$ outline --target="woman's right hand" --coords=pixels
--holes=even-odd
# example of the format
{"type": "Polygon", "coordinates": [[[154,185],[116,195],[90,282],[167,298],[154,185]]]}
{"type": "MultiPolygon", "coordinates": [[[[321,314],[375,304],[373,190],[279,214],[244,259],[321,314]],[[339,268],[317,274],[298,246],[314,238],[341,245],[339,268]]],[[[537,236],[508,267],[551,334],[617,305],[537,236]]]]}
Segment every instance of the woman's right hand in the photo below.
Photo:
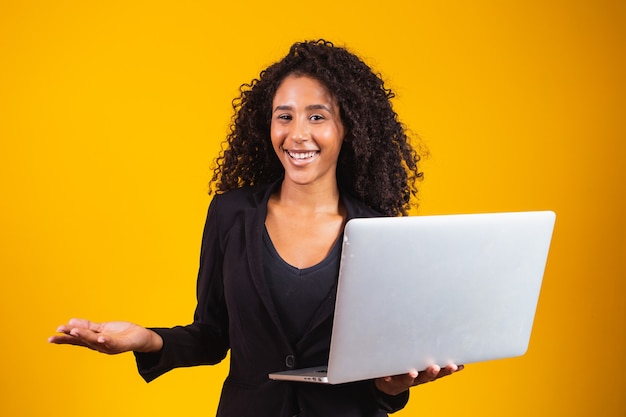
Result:
{"type": "Polygon", "coordinates": [[[161,337],[153,331],[129,322],[117,321],[97,323],[82,319],[71,319],[68,323],[57,328],[60,335],[51,336],[48,341],[55,344],[66,344],[86,347],[99,352],[109,354],[114,354],[131,351],[142,352],[156,352],[161,350],[163,342],[161,337]]]}

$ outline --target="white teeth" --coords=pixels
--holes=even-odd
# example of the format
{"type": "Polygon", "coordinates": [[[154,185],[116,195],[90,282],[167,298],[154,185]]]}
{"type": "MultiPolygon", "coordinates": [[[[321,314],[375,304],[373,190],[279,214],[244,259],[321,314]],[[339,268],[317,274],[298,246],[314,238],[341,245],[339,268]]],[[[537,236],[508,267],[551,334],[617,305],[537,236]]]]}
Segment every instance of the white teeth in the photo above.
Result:
{"type": "Polygon", "coordinates": [[[315,151],[294,153],[289,151],[287,151],[287,152],[291,158],[301,160],[312,158],[316,153],[315,151]]]}

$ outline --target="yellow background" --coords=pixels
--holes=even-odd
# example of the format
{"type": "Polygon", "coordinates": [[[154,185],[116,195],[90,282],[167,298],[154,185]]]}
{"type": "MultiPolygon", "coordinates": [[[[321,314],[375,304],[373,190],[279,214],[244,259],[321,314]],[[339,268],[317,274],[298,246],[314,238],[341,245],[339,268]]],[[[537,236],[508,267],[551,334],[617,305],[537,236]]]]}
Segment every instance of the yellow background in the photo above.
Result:
{"type": "Polygon", "coordinates": [[[211,166],[231,117],[230,102],[241,84],[255,77],[261,69],[282,56],[293,41],[323,37],[353,49],[385,77],[398,96],[395,105],[402,119],[429,146],[419,214],[545,209],[556,210],[558,218],[529,352],[523,357],[473,365],[457,376],[413,390],[411,402],[398,416],[626,416],[625,162],[625,3],[618,0],[560,0],[439,2],[434,0],[318,2],[2,1],[0,5],[0,312],[2,316],[0,391],[0,416],[128,416],[213,415],[227,365],[176,370],[148,385],[135,373],[133,355],[109,357],[75,348],[46,344],[57,325],[76,315],[96,320],[125,319],[148,325],[172,325],[190,322],[195,304],[194,289],[201,231],[209,198],[206,192],[211,166]]]}

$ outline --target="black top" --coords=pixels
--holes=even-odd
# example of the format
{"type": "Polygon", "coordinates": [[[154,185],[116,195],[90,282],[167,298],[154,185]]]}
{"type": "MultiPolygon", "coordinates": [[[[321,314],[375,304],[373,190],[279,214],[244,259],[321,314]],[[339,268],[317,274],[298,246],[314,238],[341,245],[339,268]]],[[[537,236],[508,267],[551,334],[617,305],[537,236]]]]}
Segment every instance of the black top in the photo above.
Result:
{"type": "Polygon", "coordinates": [[[339,262],[341,250],[341,239],[337,239],[330,252],[322,262],[308,268],[300,269],[289,264],[283,260],[275,248],[266,228],[263,234],[263,261],[264,271],[270,292],[289,341],[293,344],[297,343],[306,332],[315,314],[326,299],[331,296],[331,291],[335,287],[339,269],[339,262]]]}
{"type": "MultiPolygon", "coordinates": [[[[279,181],[273,184],[246,187],[215,195],[210,206],[203,236],[197,287],[198,303],[195,310],[193,323],[189,325],[154,329],[163,339],[163,347],[159,353],[135,353],[140,374],[146,381],[150,381],[174,368],[218,363],[230,352],[229,374],[224,383],[217,415],[221,417],[291,417],[297,414],[302,416],[349,417],[383,417],[406,406],[409,396],[408,390],[397,396],[388,396],[376,390],[372,380],[336,385],[297,383],[270,380],[268,373],[322,364],[328,361],[336,287],[331,290],[331,296],[323,302],[312,318],[305,333],[295,345],[290,343],[273,301],[263,268],[263,234],[269,198],[280,185],[279,181]]],[[[346,211],[346,219],[382,216],[345,193],[340,196],[346,211]]]]}

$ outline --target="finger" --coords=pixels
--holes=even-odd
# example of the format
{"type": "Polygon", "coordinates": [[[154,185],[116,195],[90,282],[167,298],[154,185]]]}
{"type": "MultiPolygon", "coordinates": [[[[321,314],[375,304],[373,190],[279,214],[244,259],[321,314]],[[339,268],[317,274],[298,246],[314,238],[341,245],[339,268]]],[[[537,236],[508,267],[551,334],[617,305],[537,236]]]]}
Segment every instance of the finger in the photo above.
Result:
{"type": "Polygon", "coordinates": [[[437,376],[437,378],[439,378],[450,375],[456,372],[458,372],[464,369],[463,365],[450,364],[445,367],[445,368],[441,369],[441,370],[437,376]]]}
{"type": "Polygon", "coordinates": [[[55,335],[57,336],[52,336],[48,338],[48,342],[50,343],[57,344],[65,344],[86,347],[88,347],[82,340],[72,336],[66,335],[55,335]]]}
{"type": "Polygon", "coordinates": [[[116,345],[118,345],[115,340],[96,333],[83,330],[82,332],[74,330],[70,335],[59,335],[53,336],[48,339],[48,343],[71,345],[83,347],[106,354],[115,354],[123,351],[116,345]]]}
{"type": "Polygon", "coordinates": [[[57,327],[56,331],[59,333],[69,334],[71,330],[74,327],[72,327],[68,325],[59,325],[61,326],[57,327]]]}
{"type": "Polygon", "coordinates": [[[437,365],[431,365],[425,370],[419,373],[414,380],[412,385],[418,385],[430,382],[435,380],[438,376],[442,369],[437,365]]]}
{"type": "Polygon", "coordinates": [[[98,337],[96,341],[97,345],[93,348],[103,353],[111,354],[115,354],[123,352],[128,351],[120,341],[114,338],[102,335],[98,337]]]}
{"type": "Polygon", "coordinates": [[[453,364],[450,364],[445,367],[440,369],[436,376],[437,379],[442,377],[447,376],[453,373],[457,370],[457,366],[453,364]]]}
{"type": "Polygon", "coordinates": [[[448,364],[444,369],[444,370],[446,373],[446,375],[450,375],[451,374],[459,371],[460,369],[460,367],[458,365],[454,364],[448,364]]]}
{"type": "Polygon", "coordinates": [[[105,344],[106,340],[105,340],[104,336],[96,332],[83,328],[75,327],[69,332],[69,336],[78,340],[75,344],[88,347],[94,350],[101,351],[106,351],[105,344]]]}
{"type": "Polygon", "coordinates": [[[435,365],[430,367],[425,371],[421,373],[421,377],[417,379],[416,385],[433,381],[452,374],[459,371],[464,369],[463,365],[450,364],[443,368],[440,368],[435,365]]]}
{"type": "Polygon", "coordinates": [[[57,328],[57,332],[61,333],[70,334],[71,330],[75,328],[81,328],[93,331],[100,331],[101,326],[99,323],[95,323],[88,320],[72,318],[68,322],[67,324],[62,325],[57,328]]]}
{"type": "Polygon", "coordinates": [[[123,351],[119,346],[119,343],[116,338],[108,336],[90,330],[75,328],[70,333],[70,335],[80,340],[80,342],[84,346],[102,353],[113,354],[123,351]]]}
{"type": "Polygon", "coordinates": [[[89,320],[76,318],[73,318],[69,320],[68,325],[71,327],[75,327],[87,329],[94,332],[100,332],[101,330],[102,324],[100,323],[93,322],[89,320]]]}
{"type": "Polygon", "coordinates": [[[380,378],[382,381],[393,389],[402,391],[414,385],[414,383],[419,374],[416,370],[412,370],[408,372],[409,373],[380,378]]]}

